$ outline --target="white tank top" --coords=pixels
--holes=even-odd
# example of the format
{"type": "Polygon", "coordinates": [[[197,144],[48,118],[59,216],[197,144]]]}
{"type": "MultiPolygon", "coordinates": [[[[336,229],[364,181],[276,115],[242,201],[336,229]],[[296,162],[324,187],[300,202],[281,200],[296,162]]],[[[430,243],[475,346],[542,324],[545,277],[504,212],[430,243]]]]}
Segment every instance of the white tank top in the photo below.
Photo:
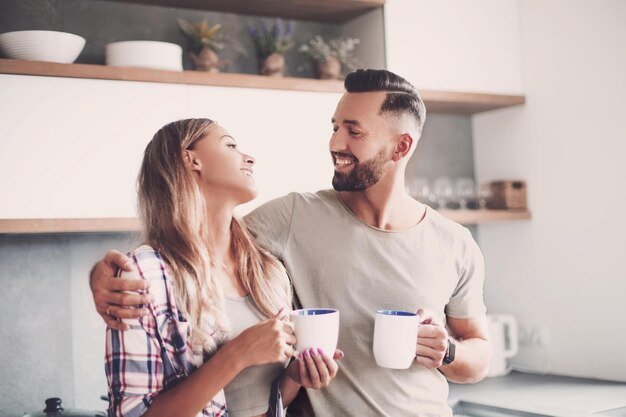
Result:
{"type": "MultiPolygon", "coordinates": [[[[283,371],[287,362],[248,367],[238,374],[224,389],[228,410],[229,417],[246,417],[255,416],[267,412],[268,408],[272,381],[283,371]]],[[[250,296],[242,297],[227,296],[225,300],[225,309],[230,322],[231,329],[230,338],[235,338],[243,331],[266,318],[256,309],[250,296]]]]}

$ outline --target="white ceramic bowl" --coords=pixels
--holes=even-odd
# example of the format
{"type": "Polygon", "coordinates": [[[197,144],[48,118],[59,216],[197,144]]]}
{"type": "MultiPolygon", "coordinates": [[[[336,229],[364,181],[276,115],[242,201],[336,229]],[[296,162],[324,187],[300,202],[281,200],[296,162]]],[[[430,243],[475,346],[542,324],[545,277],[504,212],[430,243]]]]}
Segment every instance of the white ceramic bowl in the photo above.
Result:
{"type": "Polygon", "coordinates": [[[0,48],[6,57],[15,59],[45,61],[61,63],[71,63],[75,61],[84,47],[86,41],[83,37],[73,34],[64,32],[37,30],[27,30],[23,31],[17,31],[0,34],[0,48]]]}
{"type": "Polygon", "coordinates": [[[106,60],[106,64],[113,66],[136,67],[178,71],[182,71],[182,49],[179,45],[171,43],[154,41],[122,41],[107,44],[105,50],[106,60]]]}

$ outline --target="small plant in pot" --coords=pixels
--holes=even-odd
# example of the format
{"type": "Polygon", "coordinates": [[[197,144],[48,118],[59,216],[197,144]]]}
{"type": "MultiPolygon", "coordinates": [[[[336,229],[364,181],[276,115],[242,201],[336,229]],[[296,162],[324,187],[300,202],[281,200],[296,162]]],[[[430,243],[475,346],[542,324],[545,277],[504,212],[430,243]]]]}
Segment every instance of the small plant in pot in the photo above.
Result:
{"type": "Polygon", "coordinates": [[[195,23],[191,23],[183,19],[178,19],[178,24],[181,31],[189,40],[190,46],[189,56],[196,71],[219,72],[222,67],[226,64],[226,61],[220,60],[217,51],[224,49],[224,40],[219,32],[222,28],[221,24],[210,25],[205,21],[195,23]]]}
{"type": "Polygon", "coordinates": [[[360,43],[359,39],[353,38],[348,38],[332,39],[327,42],[319,35],[317,35],[308,42],[299,46],[298,51],[309,55],[316,64],[315,70],[319,79],[343,79],[344,70],[352,71],[358,67],[358,62],[354,54],[355,47],[360,43]]]}
{"type": "Polygon", "coordinates": [[[282,20],[277,18],[274,21],[272,26],[268,26],[262,18],[260,21],[260,26],[255,27],[248,21],[248,32],[252,40],[255,47],[259,64],[259,73],[263,75],[281,77],[285,75],[286,69],[286,62],[284,57],[284,53],[293,47],[292,34],[293,36],[293,22],[288,22],[285,24],[282,20]]]}

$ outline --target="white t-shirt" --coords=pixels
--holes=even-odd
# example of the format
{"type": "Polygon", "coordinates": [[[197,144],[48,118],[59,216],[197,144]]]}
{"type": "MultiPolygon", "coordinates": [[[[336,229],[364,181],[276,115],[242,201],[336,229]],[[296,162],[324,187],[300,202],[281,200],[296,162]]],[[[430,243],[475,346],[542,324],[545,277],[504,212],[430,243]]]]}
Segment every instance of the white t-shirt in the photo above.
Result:
{"type": "Polygon", "coordinates": [[[457,318],[471,318],[484,315],[486,310],[483,300],[484,262],[480,251],[468,230],[428,208],[423,220],[417,225],[403,231],[385,231],[369,226],[356,217],[342,202],[334,189],[314,193],[293,193],[265,204],[245,217],[246,225],[256,236],[260,244],[282,260],[293,283],[296,296],[303,308],[332,308],[340,310],[340,331],[338,347],[345,352],[338,375],[325,390],[307,390],[316,416],[398,417],[405,416],[452,416],[451,409],[447,405],[448,385],[444,376],[437,370],[428,369],[415,363],[407,370],[393,370],[377,366],[372,350],[375,313],[379,308],[413,311],[423,307],[432,310],[445,322],[445,315],[457,318]]]}

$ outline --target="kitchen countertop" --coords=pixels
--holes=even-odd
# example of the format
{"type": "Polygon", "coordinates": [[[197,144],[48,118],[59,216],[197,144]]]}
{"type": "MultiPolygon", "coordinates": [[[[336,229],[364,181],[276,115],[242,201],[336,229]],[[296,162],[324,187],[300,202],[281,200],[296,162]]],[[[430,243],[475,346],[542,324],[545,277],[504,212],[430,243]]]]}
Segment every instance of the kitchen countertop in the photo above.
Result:
{"type": "Polygon", "coordinates": [[[601,415],[616,416],[626,416],[626,410],[614,410],[626,406],[626,383],[551,375],[543,375],[529,374],[513,371],[508,376],[487,378],[476,384],[450,384],[450,402],[451,406],[460,401],[524,411],[540,414],[555,416],[583,416],[593,414],[597,417],[601,415]]]}

